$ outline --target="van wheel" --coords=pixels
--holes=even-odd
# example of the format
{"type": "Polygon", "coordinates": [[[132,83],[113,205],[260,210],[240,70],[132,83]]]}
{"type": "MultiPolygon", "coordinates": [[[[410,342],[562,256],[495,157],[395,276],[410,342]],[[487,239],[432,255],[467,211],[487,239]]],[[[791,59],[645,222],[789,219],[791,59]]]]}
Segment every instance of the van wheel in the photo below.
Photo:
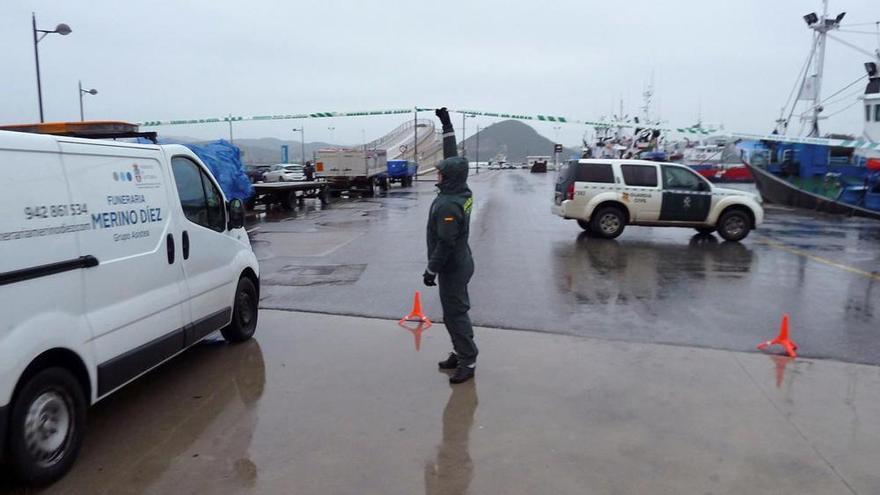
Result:
{"type": "Polygon", "coordinates": [[[718,231],[722,238],[728,241],[739,241],[743,239],[749,234],[750,228],[750,220],[747,214],[740,210],[728,210],[721,215],[717,225],[718,231]]]}
{"type": "Polygon", "coordinates": [[[58,479],[71,468],[80,450],[86,419],[87,404],[81,386],[73,375],[64,368],[54,367],[43,370],[28,380],[17,395],[12,411],[9,436],[10,461],[15,475],[24,482],[42,486],[58,479]]]}
{"type": "Polygon", "coordinates": [[[256,329],[258,313],[258,302],[257,292],[253,282],[247,277],[242,277],[239,281],[236,293],[233,311],[232,322],[226,327],[221,330],[221,333],[226,340],[233,343],[246,341],[252,337],[256,329]]]}
{"type": "Polygon", "coordinates": [[[624,213],[617,207],[610,206],[602,208],[592,216],[590,223],[591,231],[601,237],[608,239],[612,239],[618,237],[623,231],[626,223],[624,213]]]}
{"type": "Polygon", "coordinates": [[[590,222],[578,218],[577,222],[580,227],[587,233],[592,233],[592,228],[590,222]]]}
{"type": "Polygon", "coordinates": [[[707,227],[702,227],[700,228],[696,228],[695,230],[701,235],[708,235],[712,234],[716,229],[715,228],[707,227]]]}

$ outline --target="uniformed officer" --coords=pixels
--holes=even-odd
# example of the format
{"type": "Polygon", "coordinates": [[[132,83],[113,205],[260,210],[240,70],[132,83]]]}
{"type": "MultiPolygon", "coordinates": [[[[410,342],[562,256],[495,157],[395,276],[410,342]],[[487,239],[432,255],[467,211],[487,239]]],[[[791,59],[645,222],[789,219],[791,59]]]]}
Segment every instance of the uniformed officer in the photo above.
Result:
{"type": "Polygon", "coordinates": [[[444,160],[437,165],[439,193],[431,205],[427,227],[428,267],[423,275],[425,286],[434,286],[438,280],[444,321],[451,338],[453,349],[448,358],[437,365],[443,370],[456,370],[449,380],[453,384],[462,383],[474,377],[478,350],[475,344],[472,325],[468,313],[470,306],[468,291],[468,284],[475,268],[468,243],[470,214],[473,203],[472,193],[467,185],[468,163],[465,158],[457,156],[457,146],[453,128],[446,107],[434,111],[442,123],[444,160]]]}

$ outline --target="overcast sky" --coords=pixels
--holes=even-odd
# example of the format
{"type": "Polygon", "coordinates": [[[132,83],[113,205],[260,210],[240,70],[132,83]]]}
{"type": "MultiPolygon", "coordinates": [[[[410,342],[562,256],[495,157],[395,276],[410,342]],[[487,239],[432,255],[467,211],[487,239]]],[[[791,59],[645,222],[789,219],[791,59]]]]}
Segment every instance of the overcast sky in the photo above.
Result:
{"type": "MultiPolygon", "coordinates": [[[[39,29],[51,29],[63,21],[74,30],[69,36],[50,35],[39,44],[46,120],[78,120],[77,79],[100,93],[85,99],[86,118],[138,121],[325,111],[351,111],[438,105],[498,112],[557,115],[592,120],[611,113],[622,97],[627,113],[638,113],[643,91],[654,73],[654,113],[675,126],[693,125],[700,111],[704,122],[723,123],[728,131],[769,132],[810,49],[811,35],[801,16],[822,7],[819,0],[694,0],[682,1],[630,0],[625,2],[472,0],[466,1],[230,1],[222,0],[137,2],[97,0],[87,2],[3,0],[0,4],[0,123],[37,122],[38,116],[30,14],[35,10],[39,29]]],[[[361,142],[362,131],[370,140],[398,125],[404,117],[305,120],[306,141],[361,142]]],[[[829,39],[823,95],[828,95],[863,75],[865,56],[829,39]]],[[[845,24],[880,21],[879,0],[834,0],[829,8],[833,15],[846,10],[845,24]]],[[[292,129],[303,121],[236,123],[235,137],[293,137],[292,129]]],[[[861,132],[862,109],[856,105],[823,123],[822,132],[861,132]]],[[[160,127],[160,134],[209,138],[229,136],[224,124],[160,127]]],[[[540,133],[570,145],[577,144],[586,128],[571,124],[556,132],[551,124],[533,124],[540,133]]],[[[843,33],[837,35],[870,50],[877,48],[877,36],[843,33]]],[[[492,123],[493,119],[469,119],[467,132],[492,123]]],[[[828,108],[830,114],[856,100],[852,98],[828,108]]],[[[874,31],[874,25],[851,26],[854,30],[874,31]]]]}

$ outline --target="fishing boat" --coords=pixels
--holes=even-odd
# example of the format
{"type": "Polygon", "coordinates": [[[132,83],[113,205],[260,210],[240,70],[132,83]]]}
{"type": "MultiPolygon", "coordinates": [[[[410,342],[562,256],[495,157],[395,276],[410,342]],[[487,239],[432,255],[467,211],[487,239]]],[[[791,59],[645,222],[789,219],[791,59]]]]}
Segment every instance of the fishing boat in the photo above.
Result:
{"type": "MultiPolygon", "coordinates": [[[[741,157],[754,176],[757,186],[765,201],[795,207],[836,214],[842,214],[880,219],[880,72],[880,49],[874,53],[859,49],[863,53],[871,56],[872,60],[864,64],[868,80],[862,96],[864,119],[862,136],[830,135],[819,137],[819,125],[825,105],[830,103],[820,97],[824,58],[825,43],[829,31],[838,29],[845,13],[830,18],[827,13],[827,0],[823,0],[823,14],[812,13],[803,17],[809,28],[814,31],[813,46],[800,81],[800,90],[787,117],[781,115],[772,134],[761,139],[740,141],[736,144],[741,157]],[[810,103],[800,117],[810,130],[806,137],[787,136],[786,132],[799,100],[810,103]]],[[[860,82],[865,76],[861,76],[843,90],[860,82]]],[[[830,99],[844,90],[831,95],[830,99]]]]}
{"type": "Polygon", "coordinates": [[[690,143],[684,148],[681,162],[712,182],[753,182],[754,178],[748,168],[741,159],[740,153],[735,144],[726,137],[717,136],[707,138],[702,142],[690,143]]]}

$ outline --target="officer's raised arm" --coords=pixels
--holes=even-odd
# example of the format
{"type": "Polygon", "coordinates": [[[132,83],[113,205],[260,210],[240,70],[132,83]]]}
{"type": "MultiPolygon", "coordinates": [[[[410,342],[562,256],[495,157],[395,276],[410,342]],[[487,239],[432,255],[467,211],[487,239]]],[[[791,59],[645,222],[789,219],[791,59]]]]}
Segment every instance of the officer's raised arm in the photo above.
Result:
{"type": "Polygon", "coordinates": [[[444,107],[435,110],[435,114],[441,122],[442,126],[443,147],[444,159],[448,158],[457,157],[457,144],[452,124],[446,107],[444,107]]]}

